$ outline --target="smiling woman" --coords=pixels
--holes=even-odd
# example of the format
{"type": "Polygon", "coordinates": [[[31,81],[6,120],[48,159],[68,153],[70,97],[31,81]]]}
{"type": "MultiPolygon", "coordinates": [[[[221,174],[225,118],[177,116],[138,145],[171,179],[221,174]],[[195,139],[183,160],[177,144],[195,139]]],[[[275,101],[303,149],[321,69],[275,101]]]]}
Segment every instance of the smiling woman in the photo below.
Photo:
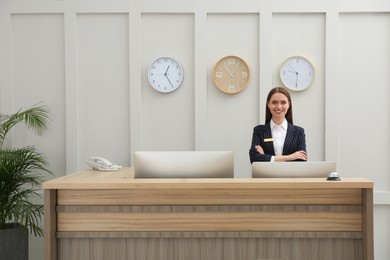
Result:
{"type": "Polygon", "coordinates": [[[295,125],[293,125],[292,104],[291,97],[287,89],[280,87],[276,87],[269,92],[266,105],[266,117],[265,124],[256,126],[253,131],[252,143],[249,152],[251,164],[255,161],[306,161],[307,159],[305,133],[303,128],[295,125]]]}

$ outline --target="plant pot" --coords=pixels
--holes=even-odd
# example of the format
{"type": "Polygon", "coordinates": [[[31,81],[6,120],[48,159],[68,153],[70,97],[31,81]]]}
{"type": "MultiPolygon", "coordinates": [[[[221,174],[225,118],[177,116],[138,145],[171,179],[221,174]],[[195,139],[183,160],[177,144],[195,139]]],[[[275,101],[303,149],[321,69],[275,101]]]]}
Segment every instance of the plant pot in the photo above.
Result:
{"type": "Polygon", "coordinates": [[[28,260],[28,237],[29,235],[27,231],[22,229],[20,225],[14,224],[8,224],[4,229],[0,229],[0,258],[3,260],[28,260]]]}

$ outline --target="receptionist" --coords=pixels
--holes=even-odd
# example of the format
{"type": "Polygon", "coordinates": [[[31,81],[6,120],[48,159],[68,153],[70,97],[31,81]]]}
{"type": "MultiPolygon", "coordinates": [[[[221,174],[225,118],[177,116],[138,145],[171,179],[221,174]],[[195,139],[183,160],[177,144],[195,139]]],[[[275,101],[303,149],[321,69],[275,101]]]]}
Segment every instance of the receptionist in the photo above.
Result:
{"type": "Polygon", "coordinates": [[[274,87],[268,94],[266,104],[266,117],[264,125],[259,125],[254,128],[251,146],[249,153],[251,163],[258,161],[280,162],[291,161],[307,161],[305,133],[303,128],[293,124],[292,103],[290,94],[286,88],[282,87],[274,87]]]}

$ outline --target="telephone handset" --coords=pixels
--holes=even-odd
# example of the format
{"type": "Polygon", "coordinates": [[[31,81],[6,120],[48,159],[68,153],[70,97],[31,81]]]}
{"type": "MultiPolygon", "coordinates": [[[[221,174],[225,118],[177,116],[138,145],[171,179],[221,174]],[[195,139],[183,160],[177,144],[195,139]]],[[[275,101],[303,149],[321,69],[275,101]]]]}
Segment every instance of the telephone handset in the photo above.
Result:
{"type": "Polygon", "coordinates": [[[89,157],[87,161],[87,163],[93,170],[104,171],[116,171],[120,169],[122,167],[119,165],[114,165],[109,161],[106,159],[99,157],[89,157]]]}

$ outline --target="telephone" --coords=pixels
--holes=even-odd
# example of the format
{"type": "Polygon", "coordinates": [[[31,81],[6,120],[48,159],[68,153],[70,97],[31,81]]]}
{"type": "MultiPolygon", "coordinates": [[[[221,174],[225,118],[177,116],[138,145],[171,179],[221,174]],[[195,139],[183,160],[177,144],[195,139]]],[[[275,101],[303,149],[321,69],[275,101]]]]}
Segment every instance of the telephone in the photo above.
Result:
{"type": "Polygon", "coordinates": [[[99,157],[89,157],[87,161],[87,163],[93,170],[104,171],[116,171],[120,169],[122,167],[119,165],[114,165],[109,161],[106,159],[99,157]]]}

